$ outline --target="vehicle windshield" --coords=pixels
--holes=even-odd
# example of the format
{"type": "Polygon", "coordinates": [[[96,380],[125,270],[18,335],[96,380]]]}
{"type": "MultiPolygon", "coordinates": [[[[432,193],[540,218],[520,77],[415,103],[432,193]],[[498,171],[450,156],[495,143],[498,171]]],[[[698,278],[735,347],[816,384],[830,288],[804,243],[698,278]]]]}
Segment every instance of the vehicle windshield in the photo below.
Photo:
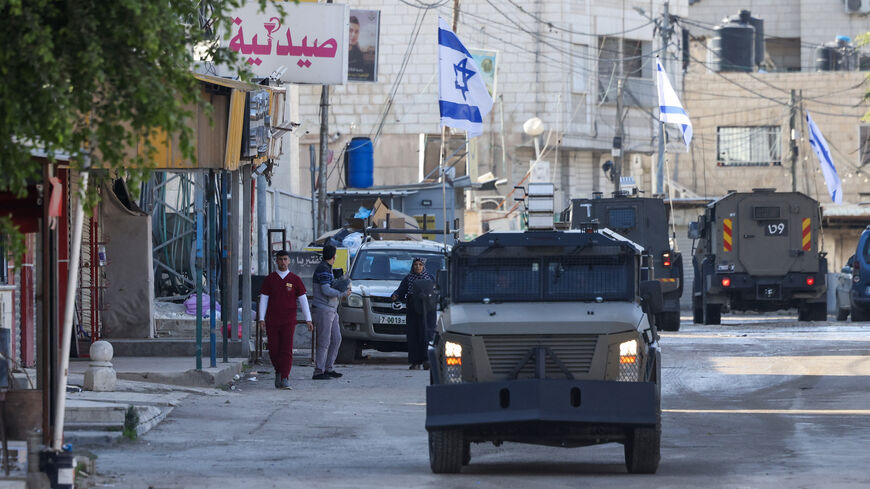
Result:
{"type": "Polygon", "coordinates": [[[605,300],[632,300],[634,295],[634,261],[625,253],[612,254],[588,254],[561,256],[516,257],[500,256],[476,256],[462,257],[457,260],[455,282],[455,302],[476,302],[486,298],[494,302],[557,301],[593,301],[599,297],[605,300]]]}
{"type": "Polygon", "coordinates": [[[444,263],[444,257],[441,253],[422,252],[414,250],[388,249],[380,249],[378,250],[368,250],[360,251],[354,262],[350,276],[351,280],[401,280],[410,272],[413,258],[420,257],[425,260],[425,268],[434,278],[444,263]]]}
{"type": "Polygon", "coordinates": [[[864,258],[864,262],[866,263],[870,263],[870,239],[866,239],[864,243],[863,249],[862,252],[864,258]]]}

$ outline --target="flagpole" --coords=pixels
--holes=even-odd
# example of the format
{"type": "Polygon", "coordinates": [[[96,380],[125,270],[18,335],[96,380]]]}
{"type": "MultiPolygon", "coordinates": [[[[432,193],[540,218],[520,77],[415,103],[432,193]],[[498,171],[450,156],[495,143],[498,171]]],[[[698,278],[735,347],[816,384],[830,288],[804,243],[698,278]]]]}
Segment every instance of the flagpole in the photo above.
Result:
{"type": "Polygon", "coordinates": [[[447,130],[446,127],[442,127],[439,154],[439,174],[441,179],[442,195],[442,227],[443,231],[442,238],[442,243],[446,244],[448,230],[446,208],[446,176],[444,170],[444,160],[445,142],[447,130]]]}

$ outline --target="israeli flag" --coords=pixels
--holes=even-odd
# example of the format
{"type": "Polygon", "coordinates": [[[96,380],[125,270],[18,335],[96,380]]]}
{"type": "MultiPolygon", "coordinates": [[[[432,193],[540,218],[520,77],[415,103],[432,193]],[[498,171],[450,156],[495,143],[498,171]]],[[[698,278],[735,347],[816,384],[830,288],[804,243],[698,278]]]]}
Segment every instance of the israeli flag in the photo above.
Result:
{"type": "Polygon", "coordinates": [[[683,108],[678,98],[658,57],[657,56],[656,61],[657,86],[659,105],[660,109],[659,120],[665,123],[679,124],[681,127],[684,141],[686,145],[686,151],[688,152],[693,133],[691,122],[687,113],[683,108]]]}
{"type": "Polygon", "coordinates": [[[838,204],[842,203],[842,184],[833,162],[827,142],[807,111],[806,116],[809,134],[809,142],[819,161],[825,181],[833,202],[838,204]]]}
{"type": "Polygon", "coordinates": [[[491,110],[493,103],[479,69],[472,57],[445,20],[439,17],[438,41],[439,45],[439,99],[441,122],[441,127],[450,127],[465,130],[470,138],[481,135],[483,131],[483,119],[491,110]]]}

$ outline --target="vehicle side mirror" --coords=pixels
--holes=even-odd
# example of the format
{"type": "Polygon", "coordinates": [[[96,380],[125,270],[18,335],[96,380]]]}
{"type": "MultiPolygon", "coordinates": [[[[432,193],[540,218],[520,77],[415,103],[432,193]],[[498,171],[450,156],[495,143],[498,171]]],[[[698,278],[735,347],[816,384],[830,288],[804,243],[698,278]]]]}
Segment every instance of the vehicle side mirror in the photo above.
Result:
{"type": "Polygon", "coordinates": [[[655,280],[646,280],[640,282],[640,296],[645,307],[647,314],[656,314],[662,311],[663,307],[663,300],[660,281],[655,280]]]}
{"type": "Polygon", "coordinates": [[[436,281],[437,291],[439,295],[439,310],[444,310],[449,300],[449,275],[446,269],[438,270],[436,281]]]}
{"type": "Polygon", "coordinates": [[[700,234],[698,222],[689,222],[688,233],[688,238],[695,240],[700,238],[700,234]]]}
{"type": "Polygon", "coordinates": [[[847,274],[851,274],[852,272],[852,267],[848,265],[845,265],[841,270],[841,272],[847,274]]]}

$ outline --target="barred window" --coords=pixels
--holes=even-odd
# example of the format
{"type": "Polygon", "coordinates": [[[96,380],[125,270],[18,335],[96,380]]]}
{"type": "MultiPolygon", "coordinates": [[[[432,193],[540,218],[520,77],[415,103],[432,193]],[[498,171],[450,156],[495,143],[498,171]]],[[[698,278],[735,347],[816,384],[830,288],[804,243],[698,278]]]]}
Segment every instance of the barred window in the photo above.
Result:
{"type": "Polygon", "coordinates": [[[782,162],[781,133],[781,126],[746,126],[740,127],[725,126],[717,128],[717,166],[780,166],[782,162]]]}

